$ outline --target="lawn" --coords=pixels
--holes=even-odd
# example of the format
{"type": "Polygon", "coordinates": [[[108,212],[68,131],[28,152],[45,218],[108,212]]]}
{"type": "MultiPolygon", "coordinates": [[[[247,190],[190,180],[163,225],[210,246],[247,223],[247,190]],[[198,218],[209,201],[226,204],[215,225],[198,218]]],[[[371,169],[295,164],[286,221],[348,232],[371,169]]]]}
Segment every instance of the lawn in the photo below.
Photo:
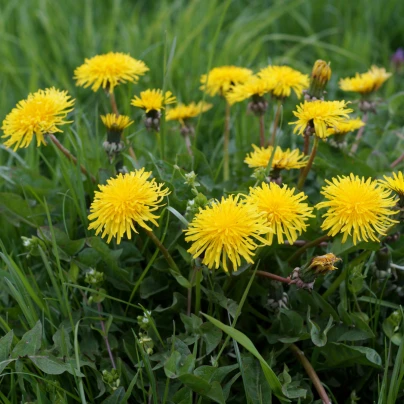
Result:
{"type": "Polygon", "coordinates": [[[394,0],[323,1],[315,0],[163,0],[159,1],[129,0],[0,0],[0,115],[2,122],[0,153],[0,403],[142,403],[165,404],[244,403],[399,403],[404,399],[404,324],[401,304],[404,294],[404,213],[404,54],[403,1],[394,0]],[[105,65],[110,75],[102,81],[105,65]]]}

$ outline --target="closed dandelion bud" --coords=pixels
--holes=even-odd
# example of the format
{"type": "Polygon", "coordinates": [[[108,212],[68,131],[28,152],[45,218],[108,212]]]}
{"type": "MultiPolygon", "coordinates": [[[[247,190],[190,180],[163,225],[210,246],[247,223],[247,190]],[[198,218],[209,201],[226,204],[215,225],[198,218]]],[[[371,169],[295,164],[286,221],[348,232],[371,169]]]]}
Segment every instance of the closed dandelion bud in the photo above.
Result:
{"type": "Polygon", "coordinates": [[[208,204],[208,200],[204,194],[200,193],[198,193],[194,199],[188,201],[185,216],[186,216],[188,220],[192,220],[195,215],[196,214],[208,204]]]}
{"type": "Polygon", "coordinates": [[[113,157],[121,152],[124,147],[124,144],[121,140],[122,131],[133,123],[128,116],[118,115],[112,113],[101,117],[102,121],[107,129],[107,140],[103,144],[104,149],[108,155],[109,159],[113,159],[113,157]]]}
{"type": "Polygon", "coordinates": [[[310,87],[308,91],[308,94],[313,101],[313,98],[317,99],[321,99],[323,96],[325,88],[327,84],[331,77],[331,71],[330,64],[322,60],[317,60],[314,65],[311,76],[310,87]]]}

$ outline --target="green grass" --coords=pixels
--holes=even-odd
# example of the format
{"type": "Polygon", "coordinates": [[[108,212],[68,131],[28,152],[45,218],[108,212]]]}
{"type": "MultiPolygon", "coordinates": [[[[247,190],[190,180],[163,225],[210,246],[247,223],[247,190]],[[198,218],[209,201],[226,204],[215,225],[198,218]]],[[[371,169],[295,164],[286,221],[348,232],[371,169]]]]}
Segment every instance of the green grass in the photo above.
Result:
{"type": "MultiPolygon", "coordinates": [[[[215,106],[197,121],[193,160],[189,157],[177,126],[171,122],[163,124],[164,162],[156,135],[144,129],[142,113],[129,104],[132,96],[147,88],[166,88],[184,103],[203,99],[199,79],[210,67],[231,64],[257,69],[270,64],[287,64],[308,74],[316,58],[330,61],[333,72],[326,99],[350,99],[357,115],[356,97],[338,90],[338,79],[367,70],[373,63],[392,71],[390,56],[402,44],[404,3],[397,0],[321,1],[317,0],[251,1],[240,0],[102,1],[0,0],[0,117],[4,118],[28,93],[51,86],[68,91],[76,100],[74,110],[69,116],[73,122],[57,137],[102,184],[115,173],[102,148],[105,134],[99,115],[111,111],[106,93],[76,87],[72,72],[88,57],[110,51],[122,51],[144,61],[151,69],[138,83],[118,86],[116,93],[119,110],[136,121],[125,133],[137,155],[136,163],[124,150],[125,166],[130,170],[144,166],[171,189],[167,206],[160,210],[159,226],[152,229],[176,261],[182,276],[170,270],[162,254],[142,231],[131,241],[105,243],[88,228],[88,210],[97,187],[52,144],[37,149],[34,144],[15,152],[0,145],[0,349],[0,403],[126,403],[277,403],[283,393],[294,402],[309,403],[319,398],[316,389],[288,346],[293,343],[302,349],[335,403],[374,402],[391,404],[403,400],[403,324],[401,312],[403,273],[389,264],[404,265],[404,238],[355,246],[343,244],[338,236],[325,247],[310,248],[300,257],[301,266],[313,256],[332,251],[344,259],[338,270],[317,281],[314,293],[251,276],[248,266],[229,277],[223,271],[193,270],[201,264],[192,260],[182,231],[190,217],[185,208],[194,195],[182,176],[195,169],[203,192],[208,199],[236,192],[246,193],[255,182],[243,159],[259,139],[258,118],[246,113],[246,103],[236,104],[231,110],[230,181],[222,183],[224,104],[220,98],[204,97],[215,106]],[[103,373],[112,369],[100,321],[104,322],[119,375],[119,383],[103,373]],[[103,273],[104,281],[96,285],[85,281],[90,268],[103,273]],[[268,302],[286,297],[287,307],[275,311],[268,302]],[[21,237],[31,238],[31,247],[25,248],[21,237]],[[187,299],[191,299],[191,316],[187,316],[187,299]],[[324,332],[331,315],[333,328],[324,332]],[[18,344],[29,337],[26,347],[18,344]],[[198,308],[209,317],[200,316],[198,308]]],[[[319,192],[326,179],[351,172],[376,179],[392,172],[388,165],[403,153],[403,71],[394,75],[379,92],[378,115],[372,115],[355,158],[322,142],[304,190],[311,206],[323,199],[319,192]]],[[[297,248],[277,245],[260,249],[257,268],[287,277],[291,270],[286,262],[297,248]]],[[[277,141],[282,147],[302,147],[302,138],[292,134],[292,113],[298,101],[293,95],[283,103],[281,128],[277,141]]],[[[319,213],[301,238],[309,241],[321,236],[319,213]]],[[[295,187],[299,173],[295,169],[283,175],[284,182],[295,187]]],[[[276,102],[271,102],[265,119],[268,139],[276,102]]]]}

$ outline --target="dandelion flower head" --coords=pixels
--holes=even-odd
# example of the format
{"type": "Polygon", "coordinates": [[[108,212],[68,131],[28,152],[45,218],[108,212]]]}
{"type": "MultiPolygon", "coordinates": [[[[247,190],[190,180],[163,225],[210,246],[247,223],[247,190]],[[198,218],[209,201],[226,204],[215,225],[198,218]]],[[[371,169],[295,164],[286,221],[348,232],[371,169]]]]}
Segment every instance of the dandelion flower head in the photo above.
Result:
{"type": "Polygon", "coordinates": [[[136,83],[140,76],[144,75],[149,69],[143,61],[132,58],[130,55],[118,52],[108,52],[110,53],[95,56],[89,59],[85,59],[84,64],[75,69],[74,78],[78,86],[89,87],[95,92],[101,87],[113,93],[114,88],[121,83],[130,82],[136,83]]]}
{"type": "Polygon", "coordinates": [[[109,131],[119,132],[123,132],[122,131],[133,123],[134,122],[130,120],[130,117],[123,115],[117,115],[114,113],[110,113],[104,116],[100,116],[103,123],[109,131]]]}
{"type": "Polygon", "coordinates": [[[258,74],[259,77],[270,82],[271,84],[271,92],[275,97],[280,98],[290,97],[292,89],[298,98],[300,98],[304,89],[307,89],[309,85],[309,76],[287,66],[279,66],[271,65],[260,70],[258,74]]]}
{"type": "Polygon", "coordinates": [[[9,138],[5,143],[5,147],[12,147],[16,150],[21,147],[27,147],[31,142],[34,135],[36,136],[36,140],[38,148],[42,144],[46,145],[44,135],[57,133],[63,131],[58,127],[71,122],[63,120],[70,111],[72,111],[74,102],[66,91],[60,91],[53,87],[43,90],[38,90],[37,92],[29,94],[27,99],[20,101],[17,105],[6,117],[3,122],[2,129],[4,133],[3,138],[9,138]]]}
{"type": "Polygon", "coordinates": [[[227,260],[228,258],[231,262],[234,271],[241,265],[241,258],[243,258],[249,263],[253,263],[253,256],[256,249],[267,242],[262,236],[270,231],[266,224],[266,219],[254,207],[239,200],[239,196],[230,196],[226,198],[223,197],[221,201],[216,201],[209,206],[200,209],[186,231],[186,241],[192,243],[188,251],[195,258],[203,254],[202,263],[206,265],[210,268],[218,268],[221,262],[225,271],[228,271],[227,260]]]}
{"type": "Polygon", "coordinates": [[[167,91],[164,96],[162,89],[149,89],[140,93],[140,97],[136,96],[132,99],[131,105],[140,108],[144,109],[146,113],[153,111],[160,111],[165,108],[166,105],[172,104],[176,102],[176,97],[172,95],[171,91],[167,91]]]}
{"type": "Polygon", "coordinates": [[[317,256],[312,259],[308,268],[315,272],[318,275],[323,275],[330,271],[334,271],[338,268],[333,265],[336,263],[340,261],[342,261],[342,259],[336,256],[332,253],[328,253],[326,254],[321,256],[317,256]]]}
{"type": "Polygon", "coordinates": [[[223,66],[214,68],[207,74],[202,75],[200,81],[202,85],[200,89],[212,96],[219,95],[223,96],[234,86],[238,84],[243,84],[251,77],[253,73],[250,69],[234,66],[223,66]]]}
{"type": "Polygon", "coordinates": [[[391,192],[380,187],[377,181],[370,179],[360,178],[351,173],[349,176],[345,176],[334,178],[330,181],[326,180],[327,185],[323,187],[321,193],[325,196],[326,200],[315,205],[317,209],[328,208],[328,210],[323,216],[324,220],[321,228],[328,232],[328,236],[336,236],[339,232],[343,234],[342,243],[346,242],[348,236],[351,236],[355,245],[360,241],[378,241],[378,234],[385,235],[388,228],[393,224],[397,222],[389,217],[397,213],[392,209],[396,204],[396,199],[390,196],[391,192]]]}
{"type": "Polygon", "coordinates": [[[197,103],[193,102],[187,105],[183,104],[180,104],[173,108],[169,109],[166,113],[166,121],[170,121],[174,120],[179,122],[184,125],[184,122],[201,114],[211,109],[213,105],[202,101],[197,103]]]}
{"type": "Polygon", "coordinates": [[[319,100],[310,102],[306,101],[297,106],[297,110],[292,113],[299,119],[296,121],[288,123],[291,124],[296,125],[293,132],[303,136],[307,127],[309,126],[313,128],[316,136],[323,139],[331,135],[330,134],[327,129],[337,127],[341,122],[346,121],[349,117],[349,113],[353,112],[353,110],[347,107],[347,102],[343,101],[326,101],[319,100]]]}
{"type": "Polygon", "coordinates": [[[257,97],[261,97],[267,93],[271,91],[272,85],[271,81],[266,79],[260,78],[256,76],[251,76],[246,82],[239,84],[234,85],[231,90],[227,92],[225,96],[230,105],[233,105],[234,103],[241,102],[247,99],[257,97]]]}
{"type": "Polygon", "coordinates": [[[276,234],[278,244],[283,244],[286,238],[290,244],[297,240],[298,236],[305,231],[308,226],[306,222],[310,217],[314,217],[312,214],[313,208],[303,201],[308,197],[302,192],[295,195],[295,188],[289,188],[284,184],[282,187],[273,182],[268,184],[263,182],[261,187],[250,188],[250,194],[247,199],[246,203],[256,207],[257,211],[264,214],[267,221],[267,225],[274,231],[268,233],[268,240],[271,245],[276,234]]]}
{"type": "Polygon", "coordinates": [[[90,207],[90,214],[88,218],[91,222],[88,229],[95,229],[97,236],[101,231],[103,239],[106,235],[108,244],[112,238],[117,238],[118,245],[125,233],[130,240],[132,231],[138,233],[135,227],[136,224],[148,230],[152,230],[146,222],[151,222],[158,227],[157,219],[160,217],[153,213],[160,207],[164,197],[169,194],[169,190],[163,187],[163,183],[158,184],[154,179],[148,180],[152,172],[146,172],[144,168],[125,174],[120,174],[116,177],[108,180],[106,185],[99,185],[100,191],[96,191],[94,200],[90,207]]]}
{"type": "Polygon", "coordinates": [[[402,198],[404,197],[404,179],[403,172],[399,171],[400,172],[394,173],[393,172],[391,177],[384,176],[384,180],[380,180],[379,182],[382,187],[393,191],[399,195],[401,199],[402,198]]]}
{"type": "Polygon", "coordinates": [[[354,77],[341,79],[339,83],[340,88],[345,91],[357,92],[363,94],[367,94],[378,90],[382,85],[392,74],[387,72],[384,68],[380,68],[376,66],[372,66],[370,70],[366,72],[361,74],[357,73],[354,77]]]}
{"type": "MultiPolygon", "coordinates": [[[[288,170],[301,168],[307,166],[308,156],[306,156],[297,149],[291,150],[289,149],[283,150],[277,145],[272,162],[272,169],[279,170],[284,169],[288,170]]],[[[244,161],[251,168],[266,168],[268,165],[273,152],[273,145],[266,148],[262,147],[260,149],[257,145],[252,145],[254,151],[247,155],[244,161]]]]}
{"type": "Polygon", "coordinates": [[[351,119],[344,120],[340,122],[335,126],[328,129],[327,130],[328,137],[330,135],[336,134],[339,135],[343,135],[353,131],[357,130],[366,124],[359,118],[353,118],[351,119]]]}

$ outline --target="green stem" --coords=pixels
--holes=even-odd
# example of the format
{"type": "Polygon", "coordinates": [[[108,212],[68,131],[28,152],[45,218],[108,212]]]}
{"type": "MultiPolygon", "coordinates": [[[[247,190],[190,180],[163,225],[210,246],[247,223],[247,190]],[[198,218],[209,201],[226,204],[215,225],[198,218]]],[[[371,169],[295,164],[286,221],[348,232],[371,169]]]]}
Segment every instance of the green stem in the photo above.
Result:
{"type": "Polygon", "coordinates": [[[223,145],[224,149],[223,151],[224,155],[223,172],[223,177],[224,181],[228,181],[230,176],[229,163],[229,149],[230,127],[230,104],[226,101],[225,119],[224,134],[224,141],[223,145]]]}
{"type": "Polygon", "coordinates": [[[315,136],[313,145],[309,159],[307,164],[303,171],[302,171],[298,182],[297,187],[301,191],[303,187],[308,174],[311,168],[317,151],[318,145],[318,138],[319,137],[315,136]]]}
{"type": "Polygon", "coordinates": [[[277,107],[276,111],[275,116],[272,134],[270,144],[272,146],[276,145],[275,144],[276,135],[279,123],[281,108],[281,100],[278,100],[277,107]]]}
{"type": "Polygon", "coordinates": [[[295,344],[291,344],[289,347],[296,357],[300,362],[306,371],[318,393],[323,403],[324,404],[331,404],[331,401],[326,392],[316,372],[311,364],[304,354],[295,344]]]}
{"type": "Polygon", "coordinates": [[[167,250],[157,237],[156,237],[152,231],[145,229],[144,230],[147,235],[159,249],[163,255],[172,270],[179,274],[181,274],[180,270],[179,269],[168,250],[167,250]]]}
{"type": "Polygon", "coordinates": [[[325,299],[326,299],[331,295],[334,293],[334,292],[340,285],[345,279],[346,275],[345,271],[343,269],[339,275],[327,289],[326,292],[321,296],[325,299]]]}
{"type": "Polygon", "coordinates": [[[323,242],[328,240],[331,237],[327,235],[324,235],[312,241],[307,243],[296,251],[293,255],[289,258],[288,263],[293,266],[293,262],[297,260],[307,249],[317,246],[323,242]]]}

